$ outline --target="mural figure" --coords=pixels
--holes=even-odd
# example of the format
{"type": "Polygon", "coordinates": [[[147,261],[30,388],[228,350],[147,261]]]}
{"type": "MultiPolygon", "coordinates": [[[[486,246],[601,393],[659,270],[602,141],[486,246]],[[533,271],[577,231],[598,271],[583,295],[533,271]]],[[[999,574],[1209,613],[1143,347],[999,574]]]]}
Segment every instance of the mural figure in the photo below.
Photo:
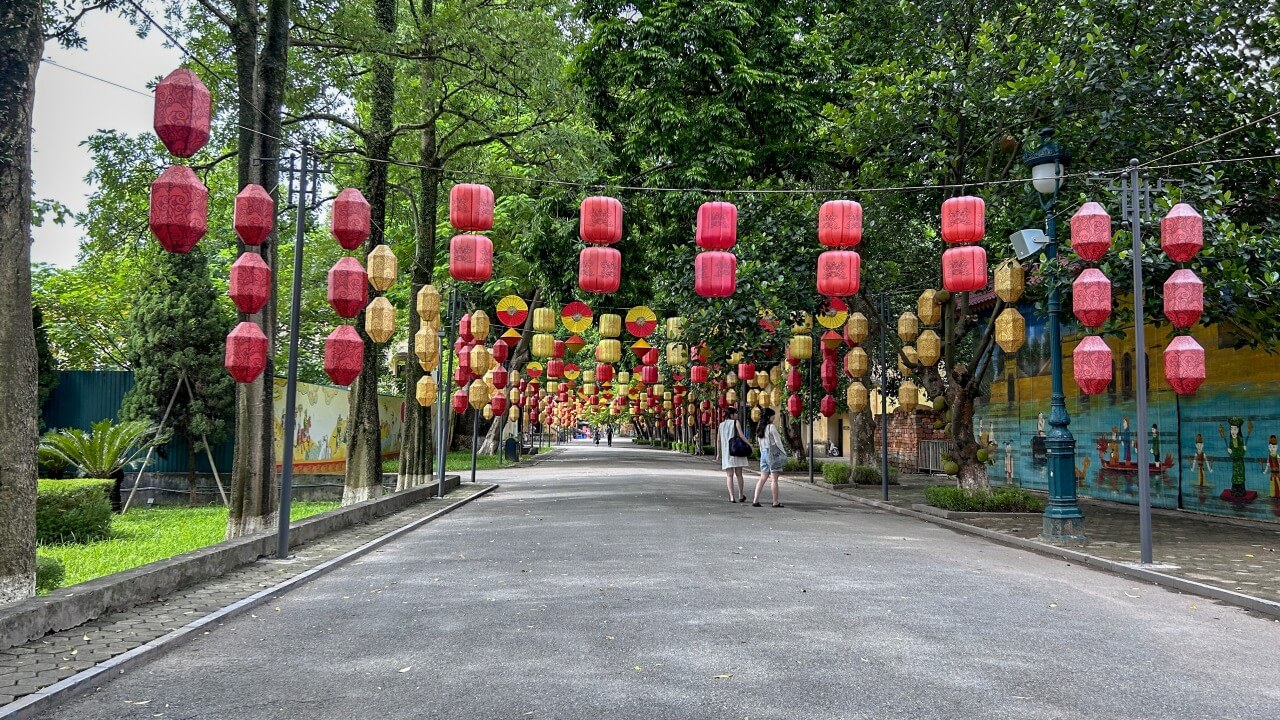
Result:
{"type": "Polygon", "coordinates": [[[1043,437],[1045,436],[1046,422],[1045,416],[1043,412],[1039,412],[1037,420],[1037,436],[1043,437]]]}
{"type": "Polygon", "coordinates": [[[1004,464],[1005,482],[1010,485],[1014,484],[1014,468],[1013,447],[1011,442],[1007,440],[1004,443],[1004,464]]]}
{"type": "Polygon", "coordinates": [[[1223,491],[1220,497],[1224,500],[1236,504],[1245,504],[1253,502],[1257,496],[1257,492],[1247,490],[1246,482],[1245,459],[1248,439],[1253,430],[1253,422],[1249,422],[1246,431],[1241,431],[1246,422],[1241,417],[1233,417],[1228,420],[1230,430],[1228,435],[1220,424],[1219,433],[1226,442],[1227,453],[1232,463],[1231,488],[1223,491]]]}
{"type": "Polygon", "coordinates": [[[1124,456],[1124,462],[1127,464],[1133,462],[1133,458],[1131,452],[1133,445],[1133,437],[1128,416],[1123,416],[1120,434],[1120,439],[1122,443],[1124,456]]]}
{"type": "Polygon", "coordinates": [[[1159,463],[1161,458],[1160,451],[1160,443],[1158,425],[1153,422],[1151,429],[1151,462],[1155,464],[1159,463]]]}
{"type": "Polygon", "coordinates": [[[1117,427],[1112,426],[1111,431],[1111,439],[1108,446],[1109,454],[1109,459],[1112,464],[1119,464],[1120,437],[1117,427]]]}
{"type": "Polygon", "coordinates": [[[1268,456],[1262,461],[1262,467],[1264,474],[1269,476],[1270,484],[1270,498],[1280,498],[1280,455],[1277,451],[1277,435],[1271,434],[1268,440],[1268,456]]]}
{"type": "Polygon", "coordinates": [[[1195,453],[1192,460],[1192,469],[1196,474],[1198,488],[1208,486],[1208,473],[1213,470],[1207,456],[1204,451],[1204,439],[1202,433],[1198,433],[1195,437],[1195,453]]]}

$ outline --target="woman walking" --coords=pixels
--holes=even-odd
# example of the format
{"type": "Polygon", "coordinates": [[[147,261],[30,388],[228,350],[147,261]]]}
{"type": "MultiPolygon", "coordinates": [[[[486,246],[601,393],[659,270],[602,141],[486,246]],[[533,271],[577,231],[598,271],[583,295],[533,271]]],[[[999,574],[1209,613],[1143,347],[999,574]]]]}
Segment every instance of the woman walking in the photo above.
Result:
{"type": "Polygon", "coordinates": [[[760,476],[756,486],[752,505],[760,508],[759,495],[767,480],[771,479],[772,507],[777,508],[785,507],[779,501],[778,481],[786,459],[785,447],[776,426],[773,422],[775,411],[771,408],[765,408],[756,430],[756,436],[760,441],[760,476]]]}
{"type": "Polygon", "coordinates": [[[721,459],[722,467],[726,474],[726,483],[731,502],[745,502],[744,481],[743,469],[748,465],[749,444],[736,418],[736,408],[730,407],[725,410],[725,419],[719,424],[716,439],[716,454],[721,459]],[[736,438],[748,448],[746,455],[736,455],[731,451],[736,438]],[[734,482],[736,476],[737,491],[735,495],[734,482]]]}

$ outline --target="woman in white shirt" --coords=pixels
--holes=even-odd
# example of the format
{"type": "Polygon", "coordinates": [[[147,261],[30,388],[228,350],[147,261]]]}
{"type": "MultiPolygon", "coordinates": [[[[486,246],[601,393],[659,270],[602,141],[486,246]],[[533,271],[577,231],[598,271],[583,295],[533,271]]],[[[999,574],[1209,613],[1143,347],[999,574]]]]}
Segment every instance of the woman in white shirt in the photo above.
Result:
{"type": "Polygon", "coordinates": [[[731,502],[745,502],[744,482],[743,469],[748,466],[748,457],[733,456],[729,452],[731,440],[735,435],[745,443],[749,443],[736,419],[737,412],[736,408],[730,407],[725,410],[725,419],[719,424],[716,439],[716,454],[721,460],[723,469],[726,473],[726,482],[731,502]],[[734,480],[736,476],[737,490],[735,495],[734,480]]]}
{"type": "Polygon", "coordinates": [[[766,481],[772,478],[772,506],[776,508],[783,507],[779,500],[778,481],[786,460],[786,450],[776,426],[773,422],[775,411],[771,408],[765,408],[762,414],[756,434],[760,441],[760,474],[752,503],[754,507],[760,507],[759,496],[766,481]]]}

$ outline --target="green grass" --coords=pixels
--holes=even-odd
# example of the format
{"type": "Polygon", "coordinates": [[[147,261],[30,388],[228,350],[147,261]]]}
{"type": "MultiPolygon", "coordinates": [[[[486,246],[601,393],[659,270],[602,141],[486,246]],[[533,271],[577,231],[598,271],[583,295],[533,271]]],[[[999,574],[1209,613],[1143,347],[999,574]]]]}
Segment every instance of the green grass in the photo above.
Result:
{"type": "MultiPolygon", "coordinates": [[[[471,451],[457,451],[448,453],[445,471],[454,472],[471,471],[471,451]]],[[[477,470],[489,470],[504,467],[504,463],[499,455],[492,455],[478,454],[476,460],[477,470]]],[[[382,472],[389,473],[398,472],[400,462],[396,459],[391,460],[384,460],[382,464],[382,472]]]]}
{"type": "MultiPolygon", "coordinates": [[[[65,566],[66,574],[63,586],[80,583],[221,542],[224,538],[228,513],[224,506],[138,509],[112,518],[112,538],[85,544],[53,544],[39,546],[39,555],[58,559],[65,566]]],[[[298,502],[291,505],[291,520],[297,520],[331,510],[338,506],[338,502],[298,502]]]]}

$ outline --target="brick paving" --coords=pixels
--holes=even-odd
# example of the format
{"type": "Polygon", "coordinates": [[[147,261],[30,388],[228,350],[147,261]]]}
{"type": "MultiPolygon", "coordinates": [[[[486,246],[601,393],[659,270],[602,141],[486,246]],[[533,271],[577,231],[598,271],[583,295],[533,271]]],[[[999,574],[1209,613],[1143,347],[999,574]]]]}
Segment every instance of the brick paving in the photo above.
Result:
{"type": "MultiPolygon", "coordinates": [[[[72,629],[49,634],[37,641],[0,651],[0,711],[4,705],[149,642],[226,606],[273,586],[362,545],[373,539],[477,494],[489,486],[483,483],[465,483],[441,499],[432,498],[404,510],[367,523],[335,532],[294,549],[292,559],[285,563],[262,559],[213,579],[181,590],[171,597],[107,615],[72,629]]],[[[271,612],[270,605],[263,605],[257,612],[271,612]]]]}

